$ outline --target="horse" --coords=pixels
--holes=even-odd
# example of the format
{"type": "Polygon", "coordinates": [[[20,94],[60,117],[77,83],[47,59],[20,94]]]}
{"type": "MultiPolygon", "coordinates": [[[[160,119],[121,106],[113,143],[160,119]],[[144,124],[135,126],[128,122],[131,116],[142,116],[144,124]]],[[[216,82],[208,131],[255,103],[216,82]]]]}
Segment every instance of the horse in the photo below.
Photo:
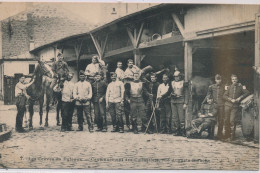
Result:
{"type": "Polygon", "coordinates": [[[53,91],[52,87],[53,87],[52,83],[54,82],[54,74],[48,64],[46,64],[43,62],[39,60],[38,63],[37,67],[35,69],[33,76],[35,76],[35,80],[34,82],[31,86],[27,88],[27,92],[30,97],[28,101],[29,105],[29,115],[30,113],[29,122],[29,129],[33,129],[32,120],[34,112],[34,105],[37,100],[39,104],[40,126],[42,127],[42,119],[43,111],[44,97],[46,93],[46,110],[45,127],[49,126],[48,125],[48,115],[50,108],[50,103],[52,99],[53,91]]]}

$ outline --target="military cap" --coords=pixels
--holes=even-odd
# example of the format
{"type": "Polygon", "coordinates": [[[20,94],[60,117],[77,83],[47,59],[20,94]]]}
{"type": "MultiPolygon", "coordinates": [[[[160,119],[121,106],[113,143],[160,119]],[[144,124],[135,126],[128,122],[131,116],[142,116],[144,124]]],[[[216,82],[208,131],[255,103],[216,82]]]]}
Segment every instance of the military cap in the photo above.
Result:
{"type": "Polygon", "coordinates": [[[85,75],[85,72],[82,70],[80,70],[79,75],[85,75]]]}
{"type": "Polygon", "coordinates": [[[114,72],[110,72],[110,76],[113,77],[111,76],[116,76],[118,75],[114,72]]]}
{"type": "Polygon", "coordinates": [[[62,56],[62,53],[60,51],[57,56],[62,56]]]}
{"type": "Polygon", "coordinates": [[[95,76],[99,75],[102,76],[104,74],[101,72],[97,72],[96,71],[95,76]]]}
{"type": "Polygon", "coordinates": [[[92,55],[92,59],[98,59],[98,55],[94,55],[93,57],[92,55]]]}
{"type": "Polygon", "coordinates": [[[128,62],[135,62],[131,59],[127,59],[129,60],[126,62],[130,63],[128,62]]]}

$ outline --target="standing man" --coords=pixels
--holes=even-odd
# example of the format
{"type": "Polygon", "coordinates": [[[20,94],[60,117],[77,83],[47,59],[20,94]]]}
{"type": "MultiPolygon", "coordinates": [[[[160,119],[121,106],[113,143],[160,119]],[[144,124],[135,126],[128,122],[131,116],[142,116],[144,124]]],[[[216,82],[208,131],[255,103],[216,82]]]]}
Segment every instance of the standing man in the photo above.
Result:
{"type": "Polygon", "coordinates": [[[161,133],[170,133],[170,124],[172,115],[171,112],[170,95],[170,91],[169,93],[170,86],[169,79],[167,74],[163,74],[162,78],[163,82],[163,83],[159,85],[157,93],[157,102],[159,103],[160,113],[160,125],[161,133]]]}
{"type": "Polygon", "coordinates": [[[92,102],[93,100],[95,118],[94,122],[98,124],[97,125],[98,129],[95,131],[98,131],[107,132],[107,128],[106,113],[106,106],[105,97],[106,93],[107,85],[105,81],[100,79],[102,76],[100,72],[97,72],[95,76],[95,81],[96,82],[92,83],[92,91],[93,93],[92,102]]]}
{"type": "Polygon", "coordinates": [[[181,136],[179,135],[185,136],[185,110],[187,106],[188,99],[187,86],[185,82],[181,78],[181,74],[179,71],[175,71],[174,74],[174,81],[171,82],[171,100],[172,120],[172,129],[174,132],[174,136],[181,136]]]}
{"type": "Polygon", "coordinates": [[[224,117],[224,103],[223,96],[225,91],[225,87],[222,83],[222,79],[220,75],[218,73],[215,77],[215,81],[216,83],[212,85],[210,85],[208,91],[207,96],[211,95],[213,100],[213,104],[214,104],[216,111],[216,115],[218,122],[218,131],[217,135],[218,139],[222,139],[223,136],[222,131],[223,133],[224,117]]]}
{"type": "Polygon", "coordinates": [[[244,98],[249,95],[249,91],[245,88],[247,87],[241,85],[241,83],[238,83],[238,79],[236,75],[232,74],[231,77],[232,85],[228,87],[228,88],[225,92],[223,97],[226,102],[225,103],[224,112],[225,110],[225,138],[229,140],[234,140],[235,138],[235,133],[237,120],[239,112],[239,104],[243,98],[244,98]]]}
{"type": "Polygon", "coordinates": [[[122,81],[123,83],[124,77],[124,71],[122,69],[122,63],[123,62],[119,61],[117,63],[117,70],[116,68],[115,72],[117,76],[117,80],[122,81]]]}
{"type": "Polygon", "coordinates": [[[61,130],[62,132],[67,131],[72,131],[72,117],[74,108],[73,95],[74,83],[70,80],[73,78],[73,74],[71,73],[69,73],[67,78],[64,82],[62,86],[61,84],[62,104],[61,114],[62,120],[61,130]]]}
{"type": "Polygon", "coordinates": [[[155,107],[157,95],[157,91],[160,84],[157,81],[156,74],[154,73],[153,72],[150,76],[151,82],[149,82],[147,88],[149,95],[149,97],[146,106],[146,110],[147,110],[146,114],[147,120],[149,120],[151,116],[153,111],[154,111],[156,119],[153,117],[151,122],[148,128],[148,133],[153,133],[155,127],[156,127],[158,131],[159,127],[160,120],[159,115],[157,111],[155,111],[155,107]]]}
{"type": "Polygon", "coordinates": [[[143,83],[139,80],[140,76],[140,74],[136,72],[135,74],[134,72],[134,78],[132,82],[126,84],[126,95],[127,99],[126,99],[130,105],[131,117],[134,134],[138,134],[138,125],[137,120],[139,116],[142,121],[142,129],[145,129],[146,127],[147,119],[146,121],[145,109],[144,96],[148,97],[148,93],[143,83]]]}
{"type": "Polygon", "coordinates": [[[111,75],[112,82],[108,85],[106,93],[106,106],[108,109],[112,119],[113,128],[112,132],[116,132],[118,128],[120,133],[124,133],[124,126],[122,114],[123,114],[124,98],[124,93],[125,91],[123,82],[119,80],[117,80],[117,74],[112,72],[111,75]]]}
{"type": "Polygon", "coordinates": [[[16,122],[15,128],[17,132],[25,132],[25,131],[22,126],[23,121],[23,117],[26,110],[26,100],[30,98],[29,97],[27,94],[26,89],[33,83],[35,78],[33,78],[31,82],[27,84],[25,84],[25,77],[23,74],[20,78],[18,83],[16,84],[15,89],[16,105],[17,109],[16,122]]]}
{"type": "Polygon", "coordinates": [[[76,101],[75,106],[76,104],[77,109],[78,123],[78,130],[76,131],[83,131],[83,111],[84,111],[88,125],[88,128],[90,132],[93,132],[93,122],[90,111],[90,100],[92,97],[92,89],[91,84],[87,81],[85,81],[85,78],[84,71],[80,71],[79,75],[80,81],[75,84],[73,91],[73,97],[76,101]]]}
{"type": "Polygon", "coordinates": [[[97,55],[94,55],[92,58],[92,63],[88,64],[85,70],[85,75],[89,76],[88,77],[89,82],[92,84],[94,82],[95,74],[98,73],[102,72],[103,68],[104,65],[105,67],[105,65],[104,61],[100,59],[97,55]]]}

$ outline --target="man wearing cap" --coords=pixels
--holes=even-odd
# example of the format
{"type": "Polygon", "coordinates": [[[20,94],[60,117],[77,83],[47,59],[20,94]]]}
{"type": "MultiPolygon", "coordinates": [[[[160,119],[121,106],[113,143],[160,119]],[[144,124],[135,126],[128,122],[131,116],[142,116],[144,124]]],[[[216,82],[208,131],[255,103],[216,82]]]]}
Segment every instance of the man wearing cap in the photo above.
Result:
{"type": "Polygon", "coordinates": [[[61,114],[62,120],[61,131],[71,131],[72,129],[72,117],[74,108],[73,95],[74,84],[71,80],[73,77],[73,73],[69,73],[67,78],[63,84],[61,86],[62,101],[61,114]]]}
{"type": "Polygon", "coordinates": [[[80,81],[75,84],[74,86],[73,93],[73,97],[76,101],[75,104],[77,109],[78,123],[78,130],[76,131],[83,131],[83,112],[85,113],[86,121],[87,119],[88,128],[90,132],[93,132],[93,122],[90,111],[90,101],[92,97],[92,89],[91,84],[87,81],[85,81],[85,78],[84,71],[81,70],[79,74],[80,81]]]}
{"type": "Polygon", "coordinates": [[[123,82],[119,80],[117,80],[117,74],[112,72],[111,75],[112,82],[108,85],[106,93],[106,106],[108,109],[111,116],[112,120],[113,129],[112,132],[116,132],[118,128],[119,130],[119,132],[122,133],[124,132],[124,126],[122,114],[123,114],[124,98],[124,94],[125,90],[123,82]]]}
{"type": "MultiPolygon", "coordinates": [[[[215,122],[217,111],[216,107],[214,105],[212,95],[207,95],[205,99],[202,104],[200,111],[198,114],[198,118],[195,119],[191,121],[191,128],[193,128],[189,131],[187,131],[187,137],[196,137],[194,138],[200,137],[202,136],[202,132],[207,129],[208,129],[215,125],[215,122]]],[[[206,135],[209,137],[213,137],[215,135],[210,134],[206,135]]]]}
{"type": "Polygon", "coordinates": [[[164,82],[159,85],[157,93],[157,101],[159,105],[158,106],[160,109],[160,133],[165,133],[163,134],[170,133],[170,129],[171,117],[172,117],[171,112],[170,95],[169,88],[170,90],[170,84],[168,74],[163,74],[162,79],[163,81],[164,82]]]}
{"type": "Polygon", "coordinates": [[[218,74],[216,74],[215,79],[215,84],[209,86],[207,94],[207,96],[211,95],[213,100],[213,103],[215,107],[217,112],[216,111],[216,115],[218,122],[218,131],[217,135],[218,139],[221,139],[223,137],[222,130],[223,132],[224,116],[224,103],[223,96],[225,91],[225,87],[222,83],[222,79],[220,75],[218,74]]]}
{"type": "Polygon", "coordinates": [[[92,89],[93,95],[92,99],[94,107],[95,120],[93,121],[97,124],[97,128],[98,127],[96,131],[101,131],[105,132],[107,131],[106,112],[106,105],[105,98],[107,86],[106,82],[103,80],[101,80],[102,74],[99,72],[98,71],[95,75],[95,81],[96,82],[92,83],[92,89]]]}
{"type": "Polygon", "coordinates": [[[188,95],[187,90],[187,84],[181,78],[181,74],[179,71],[175,71],[174,74],[174,81],[172,81],[170,86],[171,94],[171,100],[172,120],[172,129],[174,133],[175,136],[181,136],[179,135],[185,136],[185,111],[187,104],[188,98],[187,100],[188,95]]]}
{"type": "Polygon", "coordinates": [[[63,56],[62,53],[59,52],[57,56],[58,60],[59,61],[54,62],[53,66],[52,67],[52,71],[56,74],[56,78],[60,80],[62,79],[60,78],[64,78],[68,75],[69,69],[67,63],[63,60],[63,56]]]}
{"type": "Polygon", "coordinates": [[[124,71],[122,69],[122,62],[120,61],[117,62],[117,67],[115,71],[115,72],[117,76],[117,80],[123,81],[124,79],[124,71]]]}
{"type": "Polygon", "coordinates": [[[127,82],[125,86],[126,92],[126,99],[130,104],[131,117],[133,132],[136,134],[138,134],[138,125],[137,120],[138,118],[142,119],[142,129],[145,130],[147,121],[145,112],[145,108],[144,97],[148,97],[149,94],[148,93],[145,86],[144,85],[139,79],[140,77],[139,73],[134,73],[134,78],[132,82],[128,83],[127,82]]]}
{"type": "Polygon", "coordinates": [[[100,59],[98,55],[94,55],[92,58],[92,63],[88,64],[85,70],[85,75],[89,76],[88,77],[89,82],[92,83],[94,82],[95,75],[96,73],[100,73],[103,69],[103,65],[104,67],[105,65],[104,61],[100,59]]]}
{"type": "Polygon", "coordinates": [[[155,127],[157,127],[157,131],[158,130],[160,121],[158,113],[159,112],[155,110],[155,107],[157,95],[157,91],[160,84],[157,82],[157,78],[155,73],[152,73],[150,76],[151,82],[148,83],[146,87],[149,94],[149,97],[146,104],[146,108],[147,112],[146,111],[147,120],[149,120],[150,119],[153,112],[154,111],[156,119],[152,118],[152,124],[151,122],[148,128],[148,133],[153,133],[155,127]]]}
{"type": "Polygon", "coordinates": [[[244,98],[249,95],[249,92],[244,85],[243,87],[241,83],[238,83],[238,79],[236,75],[232,74],[231,77],[232,85],[228,87],[224,94],[223,99],[224,97],[225,102],[224,106],[225,118],[224,127],[225,125],[225,135],[224,137],[229,140],[234,140],[235,138],[236,122],[238,117],[239,111],[239,105],[243,98],[244,98]]]}
{"type": "Polygon", "coordinates": [[[22,126],[23,121],[23,117],[26,109],[26,100],[30,97],[27,94],[26,89],[33,83],[35,78],[33,78],[31,82],[27,84],[25,84],[25,77],[26,76],[22,75],[19,80],[15,87],[15,92],[16,104],[17,110],[16,121],[15,128],[17,132],[25,132],[25,131],[22,126]]]}
{"type": "Polygon", "coordinates": [[[124,73],[125,83],[129,82],[134,80],[134,73],[139,73],[137,74],[141,75],[141,72],[140,67],[139,69],[136,65],[135,66],[133,61],[132,59],[128,59],[128,66],[124,73]]]}

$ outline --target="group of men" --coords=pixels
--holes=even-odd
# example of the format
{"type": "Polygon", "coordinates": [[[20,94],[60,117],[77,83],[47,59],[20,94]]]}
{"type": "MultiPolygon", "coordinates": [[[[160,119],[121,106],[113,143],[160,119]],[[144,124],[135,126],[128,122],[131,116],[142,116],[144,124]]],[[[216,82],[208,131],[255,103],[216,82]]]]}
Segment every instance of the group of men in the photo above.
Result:
{"type": "MultiPolygon", "coordinates": [[[[58,76],[58,83],[56,91],[61,93],[62,108],[61,109],[62,120],[61,131],[72,131],[72,123],[73,109],[77,107],[78,131],[83,131],[83,113],[84,113],[90,133],[94,131],[94,124],[98,125],[96,131],[107,132],[107,121],[106,110],[108,110],[112,120],[113,132],[117,132],[124,133],[124,123],[129,130],[136,134],[141,131],[146,132],[150,134],[156,132],[168,134],[172,134],[178,136],[197,137],[201,136],[202,132],[209,129],[218,121],[218,138],[223,139],[234,139],[236,122],[238,115],[239,102],[249,94],[245,87],[239,83],[236,75],[231,76],[232,85],[227,88],[222,84],[220,75],[215,76],[216,84],[209,86],[208,93],[202,105],[198,118],[192,120],[190,129],[185,128],[185,111],[187,107],[189,94],[189,84],[183,80],[182,75],[178,70],[173,73],[174,80],[170,81],[167,73],[163,74],[161,85],[157,81],[157,77],[156,73],[150,73],[149,79],[143,80],[144,76],[142,70],[135,66],[132,59],[127,60],[127,67],[125,71],[122,69],[123,65],[121,61],[117,62],[117,67],[115,71],[110,73],[111,82],[107,85],[103,77],[103,68],[105,64],[98,56],[92,56],[92,63],[88,65],[84,71],[79,71],[79,80],[76,84],[72,82],[73,74],[69,72],[67,63],[62,60],[62,54],[58,54],[59,60],[53,64],[53,70],[58,76]],[[91,115],[92,104],[94,109],[94,121],[91,115]],[[225,135],[221,134],[225,125],[225,135]],[[142,129],[138,129],[140,125],[142,129]]],[[[21,114],[18,109],[17,116],[21,114]]],[[[15,88],[19,88],[19,82],[15,88]]],[[[18,127],[21,123],[17,121],[18,127]]]]}

